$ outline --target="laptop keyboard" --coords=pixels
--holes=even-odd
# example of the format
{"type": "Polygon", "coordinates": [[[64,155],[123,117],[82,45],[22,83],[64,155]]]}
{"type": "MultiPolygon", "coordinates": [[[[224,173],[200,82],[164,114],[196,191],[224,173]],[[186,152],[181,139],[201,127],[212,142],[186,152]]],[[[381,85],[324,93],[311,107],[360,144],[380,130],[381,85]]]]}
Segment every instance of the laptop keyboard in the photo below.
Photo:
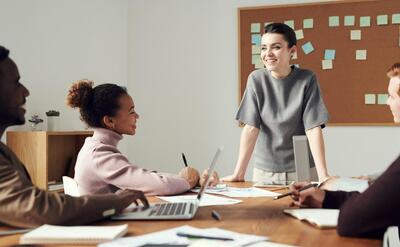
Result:
{"type": "MultiPolygon", "coordinates": [[[[182,202],[180,203],[165,203],[155,204],[153,210],[150,211],[149,216],[163,216],[180,215],[184,215],[186,211],[187,203],[182,202]]],[[[192,211],[192,204],[190,204],[190,211],[192,211]]]]}

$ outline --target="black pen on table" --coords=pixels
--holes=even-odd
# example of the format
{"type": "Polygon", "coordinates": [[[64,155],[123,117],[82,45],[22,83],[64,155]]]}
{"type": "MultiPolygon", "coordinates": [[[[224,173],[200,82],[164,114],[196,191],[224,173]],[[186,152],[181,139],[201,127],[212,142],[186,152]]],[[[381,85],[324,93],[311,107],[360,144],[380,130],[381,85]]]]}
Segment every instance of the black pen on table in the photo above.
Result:
{"type": "Polygon", "coordinates": [[[212,218],[214,218],[216,220],[221,221],[222,219],[220,215],[216,210],[212,210],[211,214],[212,218]]]}
{"type": "Polygon", "coordinates": [[[232,241],[235,240],[231,238],[219,237],[210,236],[202,235],[192,234],[179,232],[176,235],[180,237],[194,238],[203,239],[219,240],[228,241],[232,241]]]}
{"type": "MultiPolygon", "coordinates": [[[[299,189],[298,192],[300,192],[313,187],[319,187],[319,184],[317,183],[312,183],[310,184],[309,184],[299,189]]],[[[287,196],[293,195],[293,192],[287,192],[289,193],[282,194],[274,197],[273,199],[275,200],[280,199],[287,196]]]]}
{"type": "Polygon", "coordinates": [[[185,167],[188,167],[187,161],[185,156],[183,152],[182,153],[182,157],[185,167]]]}

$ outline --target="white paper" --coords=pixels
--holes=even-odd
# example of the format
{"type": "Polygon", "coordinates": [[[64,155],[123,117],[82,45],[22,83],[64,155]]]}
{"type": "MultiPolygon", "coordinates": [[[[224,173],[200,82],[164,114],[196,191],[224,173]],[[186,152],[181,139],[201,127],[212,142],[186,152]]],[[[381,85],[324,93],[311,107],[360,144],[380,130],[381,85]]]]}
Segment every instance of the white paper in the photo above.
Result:
{"type": "MultiPolygon", "coordinates": [[[[278,193],[270,191],[263,189],[253,187],[245,188],[228,187],[225,189],[227,190],[215,191],[206,191],[206,193],[222,195],[230,197],[273,197],[279,195],[281,194],[279,193],[278,193]]],[[[198,191],[192,190],[196,192],[198,191]]]]}
{"type": "MultiPolygon", "coordinates": [[[[207,194],[203,194],[203,195],[200,201],[200,207],[205,206],[225,205],[229,205],[236,204],[242,202],[241,200],[234,199],[215,196],[207,194]]],[[[197,195],[183,195],[181,196],[157,196],[158,198],[168,202],[192,202],[196,199],[197,195]]]]}
{"type": "Polygon", "coordinates": [[[247,245],[253,243],[269,239],[267,237],[252,235],[238,233],[217,228],[210,228],[202,229],[189,226],[185,224],[185,226],[178,227],[166,230],[143,235],[134,237],[121,238],[117,240],[99,245],[99,247],[122,247],[126,246],[133,247],[141,246],[147,244],[190,244],[191,242],[188,238],[176,236],[178,232],[183,233],[195,235],[230,238],[234,240],[228,242],[234,246],[247,245]]]}
{"type": "Polygon", "coordinates": [[[339,210],[337,209],[285,209],[284,212],[285,213],[289,214],[301,220],[305,220],[311,223],[316,225],[321,228],[333,228],[337,226],[337,223],[339,214],[339,210]]]}
{"type": "Polygon", "coordinates": [[[360,192],[360,193],[364,191],[369,187],[368,180],[352,178],[344,177],[340,177],[342,178],[335,179],[333,184],[329,187],[329,190],[334,191],[356,191],[360,192]]]}

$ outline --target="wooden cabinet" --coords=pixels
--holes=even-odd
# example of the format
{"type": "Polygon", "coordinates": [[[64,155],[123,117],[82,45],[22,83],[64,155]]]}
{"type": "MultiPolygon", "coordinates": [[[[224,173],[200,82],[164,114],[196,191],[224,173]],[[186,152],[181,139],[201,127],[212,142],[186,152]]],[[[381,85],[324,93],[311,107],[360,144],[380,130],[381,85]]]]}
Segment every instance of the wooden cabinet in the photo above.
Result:
{"type": "Polygon", "coordinates": [[[93,135],[93,131],[56,131],[52,132],[44,131],[7,131],[7,144],[16,154],[25,165],[35,185],[43,189],[48,189],[49,183],[58,182],[62,182],[62,176],[65,175],[73,176],[73,171],[77,155],[84,142],[85,138],[93,135]]]}

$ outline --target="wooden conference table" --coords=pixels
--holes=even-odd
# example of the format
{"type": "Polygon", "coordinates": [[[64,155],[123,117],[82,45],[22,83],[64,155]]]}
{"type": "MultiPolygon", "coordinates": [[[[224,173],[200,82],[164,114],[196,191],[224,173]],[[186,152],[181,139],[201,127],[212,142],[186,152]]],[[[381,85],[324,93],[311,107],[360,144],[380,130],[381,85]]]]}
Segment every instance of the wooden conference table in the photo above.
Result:
{"type": "MultiPolygon", "coordinates": [[[[242,203],[233,205],[201,207],[193,220],[177,221],[113,221],[109,220],[98,223],[95,225],[115,225],[125,223],[129,223],[129,230],[127,236],[135,236],[184,225],[189,225],[200,228],[217,227],[242,233],[261,235],[269,237],[271,241],[288,244],[302,246],[338,246],[342,247],[349,246],[382,246],[382,240],[377,240],[354,238],[347,238],[338,236],[335,229],[321,230],[282,213],[282,210],[290,204],[291,199],[288,197],[277,200],[273,200],[269,197],[259,197],[257,198],[237,198],[242,200],[242,203]],[[221,222],[216,220],[211,217],[212,209],[218,211],[222,218],[221,222]]],[[[15,235],[0,237],[0,246],[18,245],[20,234],[15,235]]],[[[248,187],[253,184],[250,182],[242,182],[240,183],[228,183],[229,185],[237,187],[248,187]]],[[[157,198],[149,198],[152,202],[157,201],[157,198]]],[[[12,229],[5,227],[0,227],[0,230],[12,229]]],[[[284,190],[277,192],[286,192],[284,190]]]]}

